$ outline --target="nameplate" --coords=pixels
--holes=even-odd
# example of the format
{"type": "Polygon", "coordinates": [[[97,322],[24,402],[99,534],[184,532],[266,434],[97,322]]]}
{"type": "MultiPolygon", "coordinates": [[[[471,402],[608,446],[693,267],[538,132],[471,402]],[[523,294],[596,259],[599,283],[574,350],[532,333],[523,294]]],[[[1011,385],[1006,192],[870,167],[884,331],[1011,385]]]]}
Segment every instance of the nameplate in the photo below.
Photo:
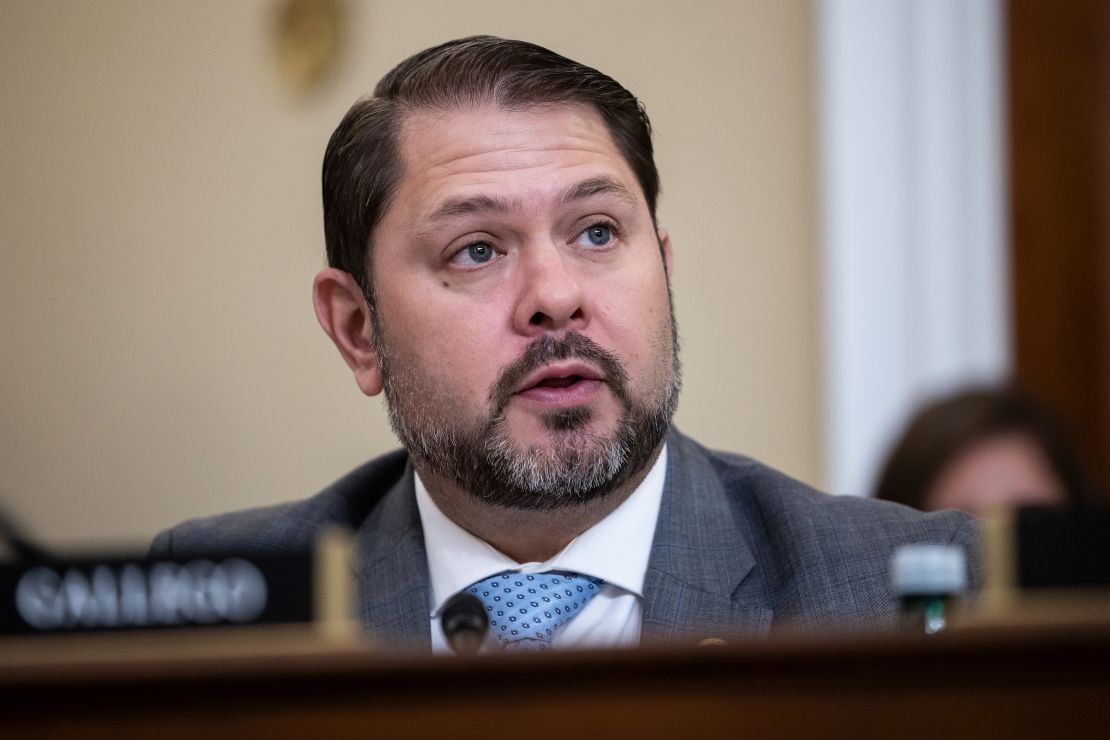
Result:
{"type": "Polygon", "coordinates": [[[334,533],[322,538],[315,551],[287,554],[214,553],[206,556],[179,560],[149,560],[144,557],[95,557],[0,566],[0,634],[73,633],[297,623],[350,624],[351,582],[347,537],[334,533]]]}
{"type": "Polygon", "coordinates": [[[982,519],[983,585],[964,621],[968,625],[1010,625],[1053,624],[1059,626],[1099,623],[1110,608],[1110,509],[1088,505],[1075,508],[1028,507],[1016,510],[998,509],[982,519]]]}
{"type": "Polygon", "coordinates": [[[1017,587],[1022,589],[1099,588],[1110,588],[1110,508],[1088,506],[1080,508],[1061,509],[1030,507],[1015,512],[1015,578],[1017,587]]]}

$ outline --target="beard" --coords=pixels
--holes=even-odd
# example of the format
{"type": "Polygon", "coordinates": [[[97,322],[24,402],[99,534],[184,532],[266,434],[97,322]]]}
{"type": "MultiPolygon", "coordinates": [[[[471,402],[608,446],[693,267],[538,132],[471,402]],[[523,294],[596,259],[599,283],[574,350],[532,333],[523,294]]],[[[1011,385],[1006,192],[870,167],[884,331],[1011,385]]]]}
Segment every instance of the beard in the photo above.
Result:
{"type": "Polygon", "coordinates": [[[493,506],[532,510],[554,510],[599,499],[628,482],[648,464],[667,433],[676,405],[681,382],[677,331],[671,303],[669,339],[656,342],[661,379],[644,400],[630,395],[627,371],[620,359],[587,337],[573,332],[560,339],[545,334],[532,342],[518,359],[503,368],[489,390],[488,413],[467,419],[452,411],[458,405],[413,363],[397,361],[376,311],[372,311],[373,333],[391,427],[418,466],[452,482],[480,502],[493,506]],[[534,444],[521,448],[510,439],[505,413],[514,393],[527,375],[551,362],[573,358],[592,362],[600,371],[620,410],[615,429],[604,435],[587,429],[594,413],[589,406],[577,406],[545,412],[540,416],[546,431],[546,445],[534,444]]]}

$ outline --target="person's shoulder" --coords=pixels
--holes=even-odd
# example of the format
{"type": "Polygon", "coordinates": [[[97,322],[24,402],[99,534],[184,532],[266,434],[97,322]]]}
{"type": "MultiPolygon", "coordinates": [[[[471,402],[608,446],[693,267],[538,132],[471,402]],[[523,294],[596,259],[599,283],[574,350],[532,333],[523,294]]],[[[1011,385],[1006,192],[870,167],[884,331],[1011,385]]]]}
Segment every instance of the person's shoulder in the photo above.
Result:
{"type": "Polygon", "coordinates": [[[889,595],[889,568],[893,551],[904,544],[951,544],[960,546],[966,552],[971,589],[980,585],[980,551],[978,523],[971,515],[956,511],[925,513],[900,504],[860,496],[827,494],[753,459],[733,453],[712,450],[688,438],[681,438],[683,458],[712,471],[713,477],[721,486],[737,521],[761,557],[770,577],[781,586],[791,585],[806,590],[816,583],[835,584],[858,593],[870,586],[876,595],[889,595]]]}
{"type": "Polygon", "coordinates": [[[334,524],[357,528],[380,500],[405,474],[408,457],[401,449],[372,460],[351,471],[310,498],[273,505],[240,510],[186,521],[159,533],[154,539],[149,551],[149,558],[180,558],[215,552],[264,553],[293,552],[311,548],[316,535],[323,526],[334,524]]]}
{"type": "Polygon", "coordinates": [[[923,541],[943,541],[959,539],[969,527],[975,529],[975,520],[970,515],[955,511],[925,513],[900,504],[854,495],[835,495],[823,492],[750,457],[734,453],[710,449],[687,437],[681,437],[685,456],[698,455],[713,469],[715,475],[732,498],[758,508],[764,516],[785,519],[818,528],[835,524],[842,535],[850,536],[854,534],[867,538],[889,536],[917,538],[923,541]]]}

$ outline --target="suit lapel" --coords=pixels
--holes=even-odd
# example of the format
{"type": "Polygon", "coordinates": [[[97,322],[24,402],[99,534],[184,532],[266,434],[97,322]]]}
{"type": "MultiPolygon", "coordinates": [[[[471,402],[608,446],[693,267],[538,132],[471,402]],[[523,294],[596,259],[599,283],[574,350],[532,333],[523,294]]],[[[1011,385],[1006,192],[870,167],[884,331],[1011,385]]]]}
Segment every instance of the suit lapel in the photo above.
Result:
{"type": "MultiPolygon", "coordinates": [[[[698,445],[672,429],[668,439],[668,458],[664,492],[645,579],[642,630],[642,643],[695,643],[704,638],[765,635],[774,614],[749,543],[748,522],[738,521],[719,478],[698,445]]],[[[385,644],[426,651],[430,650],[431,640],[428,595],[430,588],[423,534],[416,504],[411,464],[356,533],[356,567],[359,586],[359,618],[374,638],[385,644]]]]}
{"type": "Polygon", "coordinates": [[[642,643],[694,643],[706,638],[764,635],[769,630],[773,613],[751,549],[747,522],[739,521],[717,474],[699,447],[673,429],[668,439],[668,459],[664,492],[645,581],[642,629],[642,643]]]}
{"type": "Polygon", "coordinates": [[[428,597],[429,580],[423,533],[416,504],[412,468],[410,463],[401,478],[390,490],[356,533],[356,569],[359,588],[359,620],[370,630],[371,637],[383,644],[417,650],[430,650],[431,638],[428,597]]]}

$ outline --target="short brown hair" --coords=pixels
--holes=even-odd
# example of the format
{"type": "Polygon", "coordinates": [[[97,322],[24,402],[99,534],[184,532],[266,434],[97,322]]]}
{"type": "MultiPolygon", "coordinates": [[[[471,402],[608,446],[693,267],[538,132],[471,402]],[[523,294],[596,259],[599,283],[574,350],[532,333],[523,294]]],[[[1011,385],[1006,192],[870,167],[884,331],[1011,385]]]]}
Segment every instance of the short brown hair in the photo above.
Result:
{"type": "Polygon", "coordinates": [[[1084,469],[1061,424],[1043,405],[1026,392],[1013,388],[971,388],[933,401],[922,407],[910,421],[889,454],[877,482],[875,497],[908,505],[923,510],[929,506],[927,499],[934,484],[950,463],[976,443],[1010,433],[1023,433],[1038,446],[1063,486],[1068,500],[1077,503],[1090,499],[1093,493],[1084,469]]]}
{"type": "Polygon", "coordinates": [[[542,105],[571,103],[588,105],[600,115],[616,145],[637,178],[654,221],[660,185],[654,161],[650,122],[643,106],[633,94],[607,75],[535,44],[486,36],[476,36],[451,41],[421,52],[400,63],[379,82],[372,95],[355,103],[335,130],[325,152],[322,177],[326,249],[329,264],[354,276],[372,306],[374,302],[371,274],[370,234],[388,210],[401,174],[397,135],[406,113],[414,110],[459,107],[492,103],[513,111],[542,105]]]}

